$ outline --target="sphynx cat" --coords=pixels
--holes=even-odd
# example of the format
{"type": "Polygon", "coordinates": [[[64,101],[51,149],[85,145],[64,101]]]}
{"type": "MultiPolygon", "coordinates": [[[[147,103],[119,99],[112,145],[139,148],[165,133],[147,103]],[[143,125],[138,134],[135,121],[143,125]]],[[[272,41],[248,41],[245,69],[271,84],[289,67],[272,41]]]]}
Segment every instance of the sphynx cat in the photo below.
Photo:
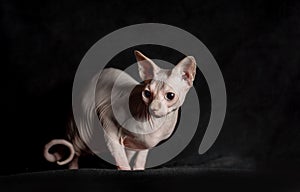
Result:
{"type": "MultiPolygon", "coordinates": [[[[170,137],[175,128],[178,116],[178,110],[182,105],[189,90],[193,86],[193,82],[196,74],[196,62],[193,56],[188,56],[183,59],[172,69],[162,69],[156,65],[153,61],[138,51],[134,51],[138,66],[139,75],[143,83],[139,83],[126,73],[118,69],[112,68],[104,69],[97,78],[98,78],[96,89],[95,106],[92,110],[97,114],[104,131],[104,136],[107,147],[114,159],[116,165],[119,170],[141,170],[145,169],[148,151],[162,141],[170,137]],[[135,158],[132,169],[130,163],[135,155],[135,158]]],[[[58,163],[59,165],[68,164],[70,169],[77,169],[79,156],[93,153],[86,144],[89,138],[79,133],[79,127],[76,126],[73,118],[67,130],[67,140],[61,139],[55,139],[45,145],[44,154],[45,158],[49,161],[58,163]],[[51,153],[48,150],[55,145],[63,145],[69,148],[70,154],[64,161],[62,155],[57,152],[51,153]]]]}

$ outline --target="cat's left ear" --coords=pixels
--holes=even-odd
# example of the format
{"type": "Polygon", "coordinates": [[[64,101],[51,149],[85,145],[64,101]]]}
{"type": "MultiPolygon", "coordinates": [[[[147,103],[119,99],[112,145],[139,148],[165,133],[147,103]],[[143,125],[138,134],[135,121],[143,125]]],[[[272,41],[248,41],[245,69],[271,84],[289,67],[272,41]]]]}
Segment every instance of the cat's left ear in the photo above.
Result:
{"type": "Polygon", "coordinates": [[[138,67],[139,73],[140,76],[143,81],[146,80],[154,79],[155,74],[161,69],[150,59],[144,55],[140,52],[136,50],[134,52],[136,59],[138,63],[138,67]]]}
{"type": "Polygon", "coordinates": [[[176,72],[174,73],[181,75],[182,79],[187,82],[188,85],[191,86],[193,85],[193,82],[195,78],[196,72],[196,61],[194,57],[192,56],[188,56],[183,59],[173,68],[172,73],[176,72]]]}

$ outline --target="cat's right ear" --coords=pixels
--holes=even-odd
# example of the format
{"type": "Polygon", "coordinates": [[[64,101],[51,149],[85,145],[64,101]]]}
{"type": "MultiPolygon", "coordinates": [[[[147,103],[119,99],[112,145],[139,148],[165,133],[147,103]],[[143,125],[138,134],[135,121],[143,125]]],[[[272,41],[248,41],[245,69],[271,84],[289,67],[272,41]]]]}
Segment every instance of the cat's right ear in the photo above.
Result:
{"type": "Polygon", "coordinates": [[[136,50],[134,52],[138,65],[139,74],[141,78],[143,81],[147,80],[154,79],[155,74],[161,69],[150,59],[144,55],[140,52],[136,50]]]}

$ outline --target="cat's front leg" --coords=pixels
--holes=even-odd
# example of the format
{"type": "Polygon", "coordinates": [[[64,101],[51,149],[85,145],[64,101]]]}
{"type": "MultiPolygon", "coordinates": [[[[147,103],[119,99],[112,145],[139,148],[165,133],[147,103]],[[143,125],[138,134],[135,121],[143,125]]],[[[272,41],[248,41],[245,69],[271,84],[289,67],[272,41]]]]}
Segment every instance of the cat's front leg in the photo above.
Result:
{"type": "Polygon", "coordinates": [[[119,170],[131,170],[131,168],[129,164],[129,162],[127,158],[124,146],[119,143],[117,138],[114,139],[107,135],[105,135],[107,144],[107,146],[112,155],[115,160],[116,165],[119,170]]]}
{"type": "Polygon", "coordinates": [[[138,151],[136,157],[135,162],[133,168],[133,170],[144,170],[145,168],[145,166],[147,158],[148,152],[150,150],[140,150],[142,151],[138,151]]]}

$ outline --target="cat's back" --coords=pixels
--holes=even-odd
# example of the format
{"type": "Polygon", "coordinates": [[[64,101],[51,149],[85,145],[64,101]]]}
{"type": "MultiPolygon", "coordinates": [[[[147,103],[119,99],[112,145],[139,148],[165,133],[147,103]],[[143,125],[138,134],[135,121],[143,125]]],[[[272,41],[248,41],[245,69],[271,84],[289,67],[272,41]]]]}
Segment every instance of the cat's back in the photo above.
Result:
{"type": "Polygon", "coordinates": [[[119,69],[113,68],[106,68],[100,73],[99,78],[97,84],[97,88],[103,89],[103,88],[116,86],[120,87],[119,86],[135,85],[139,83],[138,82],[125,72],[119,69]]]}
{"type": "Polygon", "coordinates": [[[130,93],[134,86],[135,87],[138,83],[138,82],[125,72],[121,70],[114,68],[106,68],[100,73],[97,84],[96,91],[96,105],[100,107],[104,105],[110,105],[111,101],[110,98],[123,98],[125,94],[126,95],[130,93]]]}

